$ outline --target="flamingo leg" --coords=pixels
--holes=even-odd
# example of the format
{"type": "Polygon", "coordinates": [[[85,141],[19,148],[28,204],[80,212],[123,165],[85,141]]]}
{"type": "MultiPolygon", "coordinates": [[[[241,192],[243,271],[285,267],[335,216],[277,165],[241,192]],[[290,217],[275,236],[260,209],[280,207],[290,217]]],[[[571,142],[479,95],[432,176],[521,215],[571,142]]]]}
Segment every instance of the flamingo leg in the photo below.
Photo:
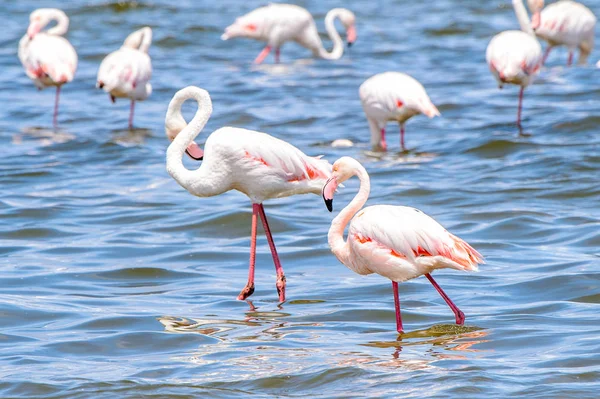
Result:
{"type": "Polygon", "coordinates": [[[254,290],[255,263],[256,255],[257,224],[257,220],[259,209],[259,204],[252,204],[253,212],[252,217],[251,238],[250,259],[249,263],[249,267],[248,280],[247,284],[237,297],[238,300],[244,300],[248,297],[253,294],[254,290]]]}
{"type": "Polygon", "coordinates": [[[567,62],[567,66],[571,66],[573,62],[573,51],[569,51],[568,61],[567,62]]]}
{"type": "Polygon", "coordinates": [[[547,59],[552,49],[552,47],[550,46],[548,46],[545,51],[544,54],[542,62],[542,65],[545,65],[547,59]]]}
{"type": "Polygon", "coordinates": [[[276,48],[275,53],[275,61],[278,65],[280,62],[280,48],[276,48]]]}
{"type": "Polygon", "coordinates": [[[270,52],[271,50],[271,46],[266,46],[259,54],[254,61],[254,64],[261,64],[270,52]]]}
{"type": "Polygon", "coordinates": [[[131,100],[130,110],[129,123],[129,129],[132,129],[133,127],[133,123],[134,109],[135,101],[133,100],[131,100]]]}
{"type": "Polygon", "coordinates": [[[392,281],[393,292],[395,305],[396,317],[396,321],[397,329],[398,333],[402,334],[403,332],[403,328],[401,316],[400,303],[399,296],[398,283],[394,281],[392,281]]]}
{"type": "Polygon", "coordinates": [[[404,123],[401,123],[400,126],[400,133],[401,145],[402,151],[406,151],[404,138],[405,132],[405,127],[404,123]]]}
{"type": "Polygon", "coordinates": [[[465,316],[463,312],[456,306],[448,296],[437,283],[429,273],[425,274],[426,277],[442,297],[454,313],[456,318],[456,325],[463,325],[465,320],[465,316]]]}
{"type": "Polygon", "coordinates": [[[524,87],[522,85],[520,90],[519,97],[518,112],[517,117],[517,125],[520,129],[522,127],[521,122],[522,108],[522,104],[524,91],[524,87]]]}
{"type": "Polygon", "coordinates": [[[53,116],[53,125],[56,129],[57,125],[57,120],[59,103],[59,99],[61,86],[57,86],[57,87],[55,99],[54,113],[53,116]]]}
{"type": "Polygon", "coordinates": [[[381,131],[381,139],[380,144],[382,148],[384,151],[387,150],[387,144],[385,138],[385,128],[382,128],[381,131]]]}
{"type": "Polygon", "coordinates": [[[264,208],[262,204],[258,204],[258,209],[260,217],[262,221],[265,232],[273,258],[275,266],[277,276],[277,280],[276,285],[279,296],[280,302],[284,302],[285,298],[286,278],[278,256],[265,213],[264,208]]]}

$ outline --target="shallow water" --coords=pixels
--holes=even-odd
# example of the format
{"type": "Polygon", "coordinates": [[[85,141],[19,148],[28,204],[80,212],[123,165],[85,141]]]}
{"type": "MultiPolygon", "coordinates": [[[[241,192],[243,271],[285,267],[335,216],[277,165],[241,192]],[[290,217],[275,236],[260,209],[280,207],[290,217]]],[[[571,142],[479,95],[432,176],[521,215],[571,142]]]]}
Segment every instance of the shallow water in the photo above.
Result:
{"type": "MultiPolygon", "coordinates": [[[[220,42],[221,31],[238,16],[264,2],[155,0],[132,3],[78,0],[63,8],[71,18],[69,38],[78,51],[80,63],[75,81],[63,89],[58,131],[51,129],[53,90],[37,91],[22,71],[15,52],[33,6],[27,2],[2,2],[0,8],[5,25],[0,41],[0,132],[4,146],[0,167],[0,252],[0,398],[85,398],[94,397],[226,398],[244,395],[255,397],[365,398],[489,397],[597,398],[600,373],[599,320],[600,195],[599,72],[591,66],[565,69],[566,50],[554,51],[536,83],[525,91],[525,136],[519,136],[515,126],[517,87],[498,90],[485,64],[485,48],[495,32],[519,28],[508,1],[346,2],[357,13],[359,40],[348,55],[335,62],[310,59],[307,51],[292,44],[283,48],[281,65],[250,66],[262,44],[246,40],[220,42]],[[165,173],[164,115],[171,96],[190,83],[208,89],[215,107],[208,131],[227,125],[266,131],[314,155],[323,154],[330,162],[345,154],[361,160],[373,177],[370,202],[417,206],[478,249],[488,262],[479,273],[436,272],[437,280],[468,317],[465,327],[454,326],[452,313],[424,277],[400,285],[406,334],[400,337],[395,332],[391,283],[378,276],[361,277],[347,270],[329,252],[325,238],[331,218],[319,196],[306,196],[270,201],[265,206],[288,279],[287,303],[277,304],[274,270],[265,237],[260,233],[255,293],[250,304],[235,299],[247,279],[251,203],[235,191],[215,198],[193,198],[165,173]],[[399,153],[396,127],[388,125],[389,154],[370,153],[368,127],[357,96],[358,85],[373,73],[400,70],[420,80],[443,115],[439,118],[416,117],[407,124],[408,155],[399,153]],[[118,47],[129,32],[147,24],[154,28],[152,97],[136,107],[135,130],[127,130],[128,102],[110,103],[106,95],[94,89],[96,70],[104,55],[118,47]],[[359,145],[349,148],[331,148],[329,142],[346,137],[359,145]]],[[[323,33],[323,17],[330,6],[317,1],[303,1],[323,33]]],[[[336,199],[337,211],[354,196],[357,182],[349,182],[336,199]]],[[[600,16],[600,1],[585,1],[600,16]]],[[[57,2],[38,1],[37,6],[56,6],[57,2]]]]}

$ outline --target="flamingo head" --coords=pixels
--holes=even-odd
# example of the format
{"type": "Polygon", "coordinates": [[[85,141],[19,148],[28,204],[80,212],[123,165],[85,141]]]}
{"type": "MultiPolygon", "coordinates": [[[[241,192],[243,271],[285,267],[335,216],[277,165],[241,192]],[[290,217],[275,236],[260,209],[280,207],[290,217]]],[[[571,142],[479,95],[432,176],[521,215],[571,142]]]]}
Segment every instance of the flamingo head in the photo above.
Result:
{"type": "Polygon", "coordinates": [[[343,25],[346,31],[346,34],[348,46],[350,46],[356,41],[357,37],[356,29],[355,25],[356,19],[355,15],[352,11],[345,9],[340,9],[339,18],[343,25]]]}
{"type": "Polygon", "coordinates": [[[43,9],[38,9],[34,11],[30,14],[30,23],[27,32],[29,39],[31,40],[50,22],[49,9],[45,9],[41,8],[43,9]]]}
{"type": "Polygon", "coordinates": [[[234,23],[226,28],[225,31],[221,37],[222,40],[226,40],[237,37],[243,37],[256,39],[260,38],[260,24],[256,21],[245,16],[236,19],[234,23]]]}
{"type": "MultiPolygon", "coordinates": [[[[177,117],[170,117],[165,126],[165,130],[167,138],[172,142],[176,137],[187,125],[180,113],[177,117]]],[[[196,142],[192,141],[193,142],[187,146],[186,152],[191,159],[198,161],[202,161],[203,159],[204,152],[196,142]]]]}
{"type": "Polygon", "coordinates": [[[532,29],[534,30],[538,29],[541,24],[541,12],[545,4],[545,0],[528,0],[528,5],[530,10],[532,14],[531,25],[532,23],[532,29]]]}
{"type": "Polygon", "coordinates": [[[337,187],[357,173],[357,170],[363,169],[359,162],[350,157],[342,157],[333,164],[331,177],[327,181],[323,187],[322,194],[327,208],[331,213],[333,209],[333,197],[337,187]]]}

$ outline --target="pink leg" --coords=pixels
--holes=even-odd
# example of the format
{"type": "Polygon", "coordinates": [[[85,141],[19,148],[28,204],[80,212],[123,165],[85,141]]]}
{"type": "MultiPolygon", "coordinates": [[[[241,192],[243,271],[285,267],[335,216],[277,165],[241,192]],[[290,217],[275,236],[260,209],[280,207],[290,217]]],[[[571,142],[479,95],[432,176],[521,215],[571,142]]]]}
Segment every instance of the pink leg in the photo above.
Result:
{"type": "Polygon", "coordinates": [[[134,104],[135,104],[134,100],[131,100],[130,110],[129,123],[129,129],[131,129],[133,128],[133,124],[134,108],[134,104]]]}
{"type": "Polygon", "coordinates": [[[262,221],[263,225],[272,254],[276,270],[277,278],[276,286],[279,296],[280,303],[285,301],[285,296],[286,278],[279,259],[273,239],[270,230],[267,219],[265,214],[263,204],[258,204],[258,209],[260,217],[262,221]]]}
{"type": "Polygon", "coordinates": [[[544,54],[542,62],[542,65],[545,65],[547,59],[552,49],[552,47],[550,46],[548,46],[545,51],[544,54]]]}
{"type": "Polygon", "coordinates": [[[381,140],[380,144],[382,148],[384,151],[387,150],[387,145],[385,137],[385,128],[382,128],[381,131],[381,140]]]}
{"type": "Polygon", "coordinates": [[[518,111],[517,120],[517,125],[520,129],[522,127],[521,122],[522,108],[522,104],[524,91],[524,87],[522,86],[520,90],[519,97],[518,111]]]}
{"type": "Polygon", "coordinates": [[[277,64],[280,63],[280,48],[276,48],[275,53],[275,61],[277,64]]]}
{"type": "Polygon", "coordinates": [[[405,127],[403,123],[401,124],[400,125],[400,131],[401,145],[402,151],[406,151],[404,137],[405,131],[405,127]]]}
{"type": "Polygon", "coordinates": [[[255,64],[261,64],[270,52],[271,50],[271,46],[266,46],[259,54],[254,61],[255,64]]]}
{"type": "Polygon", "coordinates": [[[56,129],[57,126],[58,107],[59,105],[59,98],[61,86],[57,86],[55,101],[54,111],[53,118],[53,124],[56,129]]]}
{"type": "Polygon", "coordinates": [[[253,294],[254,290],[255,263],[256,253],[257,220],[259,209],[259,204],[252,204],[253,209],[251,233],[251,245],[250,252],[249,273],[247,285],[245,287],[240,293],[237,298],[239,300],[244,300],[248,297],[253,294]]]}
{"type": "Polygon", "coordinates": [[[400,305],[398,287],[398,283],[393,281],[392,281],[394,300],[395,304],[396,316],[396,321],[397,329],[398,333],[402,334],[403,332],[403,327],[402,323],[400,305]]]}
{"type": "Polygon", "coordinates": [[[430,274],[425,274],[426,277],[442,297],[454,313],[456,318],[456,325],[463,325],[465,320],[465,316],[463,312],[455,305],[442,289],[436,282],[430,274]]]}
{"type": "Polygon", "coordinates": [[[569,51],[569,55],[568,59],[567,66],[571,66],[573,61],[573,52],[571,51],[569,51]]]}

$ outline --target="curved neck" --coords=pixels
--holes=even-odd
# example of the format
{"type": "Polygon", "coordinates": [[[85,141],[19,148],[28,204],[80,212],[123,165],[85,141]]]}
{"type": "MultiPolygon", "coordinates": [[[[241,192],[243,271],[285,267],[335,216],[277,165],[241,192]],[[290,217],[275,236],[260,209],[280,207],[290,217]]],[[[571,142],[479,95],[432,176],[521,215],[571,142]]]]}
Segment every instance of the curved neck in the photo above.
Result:
{"type": "Polygon", "coordinates": [[[145,27],[130,34],[125,40],[122,47],[126,47],[138,50],[147,53],[152,42],[152,31],[150,27],[145,27]]]}
{"type": "Polygon", "coordinates": [[[47,34],[54,35],[62,35],[66,34],[69,26],[69,20],[66,14],[59,10],[53,10],[49,12],[50,20],[55,20],[57,23],[57,25],[47,30],[47,34]]]}
{"type": "Polygon", "coordinates": [[[534,36],[534,32],[532,28],[530,20],[526,9],[523,3],[523,0],[513,0],[513,7],[519,23],[522,31],[533,36],[534,36]]]}
{"type": "Polygon", "coordinates": [[[349,249],[348,244],[344,239],[344,231],[347,225],[357,212],[361,209],[368,199],[370,191],[370,179],[365,169],[360,165],[355,170],[355,175],[360,179],[360,187],[355,197],[332,221],[328,234],[328,239],[329,245],[332,251],[341,262],[347,265],[349,258],[349,249]]]}
{"type": "Polygon", "coordinates": [[[205,126],[212,112],[212,102],[207,91],[194,87],[188,87],[177,92],[169,105],[165,121],[166,129],[171,128],[182,120],[181,109],[182,104],[188,99],[195,99],[198,103],[198,109],[192,121],[179,132],[167,149],[167,161],[166,165],[168,173],[183,187],[195,195],[205,197],[215,195],[225,191],[218,189],[218,177],[209,171],[205,160],[200,168],[195,171],[190,170],[185,167],[182,160],[186,149],[205,126]]]}
{"type": "Polygon", "coordinates": [[[333,48],[331,52],[326,51],[322,44],[319,49],[319,56],[324,59],[335,60],[339,59],[343,54],[343,42],[338,32],[335,27],[334,22],[335,18],[338,17],[341,9],[331,9],[327,14],[325,18],[325,26],[328,34],[333,43],[333,48]]]}

